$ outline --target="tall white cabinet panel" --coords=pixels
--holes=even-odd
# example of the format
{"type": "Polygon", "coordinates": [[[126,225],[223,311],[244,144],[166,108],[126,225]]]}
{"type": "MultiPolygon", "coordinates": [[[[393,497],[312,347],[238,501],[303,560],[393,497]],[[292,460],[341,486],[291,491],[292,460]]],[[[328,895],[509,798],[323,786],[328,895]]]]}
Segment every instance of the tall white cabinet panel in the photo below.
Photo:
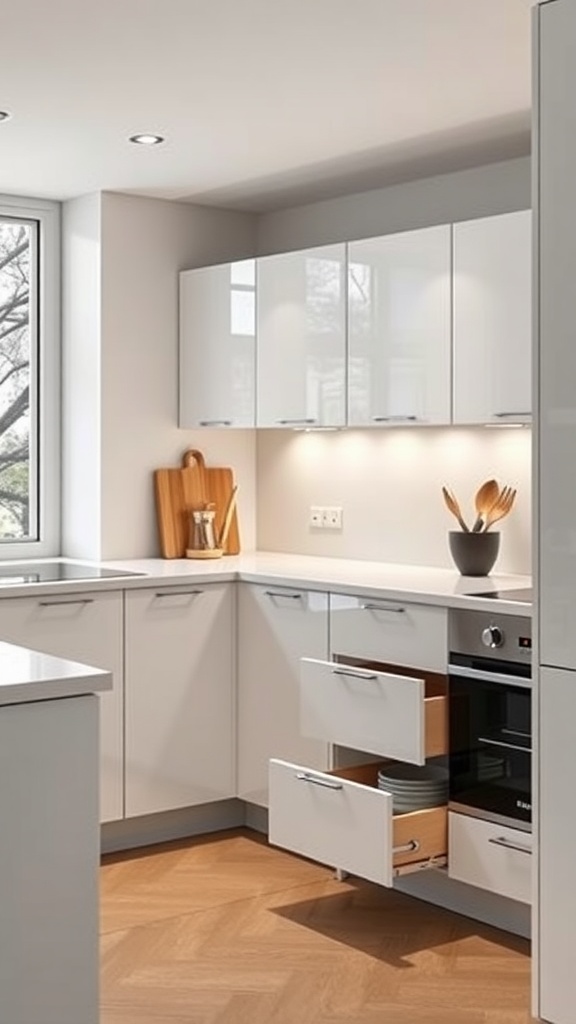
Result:
{"type": "Polygon", "coordinates": [[[537,451],[539,504],[538,561],[539,599],[536,606],[540,663],[548,667],[540,668],[539,721],[539,893],[537,953],[540,1017],[555,1024],[573,1024],[576,1004],[576,980],[573,951],[576,947],[576,888],[574,879],[576,764],[576,671],[576,650],[576,487],[574,479],[576,440],[576,346],[574,342],[576,259],[576,205],[573,201],[576,177],[576,121],[574,99],[576,84],[576,7],[571,0],[556,0],[538,7],[535,19],[537,43],[535,94],[538,115],[535,145],[538,251],[536,278],[539,284],[536,364],[539,374],[539,423],[537,451]]]}
{"type": "Polygon", "coordinates": [[[113,689],[99,695],[100,715],[100,816],[102,823],[123,818],[123,701],[124,693],[123,670],[123,594],[118,591],[26,598],[6,598],[0,600],[0,639],[22,645],[55,656],[80,662],[112,672],[113,689]]]}
{"type": "Polygon", "coordinates": [[[180,407],[179,426],[185,428],[210,427],[254,427],[255,416],[255,260],[249,259],[180,273],[180,407]]]}
{"type": "Polygon", "coordinates": [[[321,769],[327,766],[327,743],[301,736],[299,697],[300,658],[305,657],[327,658],[328,652],[328,596],[324,593],[296,590],[282,587],[240,584],[238,599],[238,795],[249,802],[263,806],[268,806],[268,763],[270,758],[277,757],[293,760],[321,769]]]}
{"type": "Polygon", "coordinates": [[[525,422],[530,420],[532,407],[531,336],[532,305],[531,273],[532,258],[531,239],[532,214],[529,209],[496,216],[454,224],[454,423],[469,424],[525,422]]]}
{"type": "Polygon", "coordinates": [[[576,819],[574,812],[576,773],[574,762],[576,733],[576,673],[553,669],[542,669],[540,675],[540,738],[539,761],[540,784],[539,847],[539,941],[538,959],[540,994],[540,1016],[554,1024],[573,1024],[576,1004],[576,973],[574,969],[574,952],[576,941],[576,887],[574,883],[574,851],[576,847],[576,819]]]}
{"type": "Polygon", "coordinates": [[[346,275],[344,243],[259,258],[257,265],[257,427],[340,426],[345,424],[346,275]]]}
{"type": "Polygon", "coordinates": [[[448,424],[451,416],[450,371],[451,349],[451,250],[450,226],[442,226],[353,242],[348,245],[348,423],[352,426],[378,426],[398,422],[448,424]]]}
{"type": "Polygon", "coordinates": [[[204,584],[195,586],[133,590],[126,594],[126,813],[129,817],[207,803],[234,796],[233,629],[234,615],[233,584],[204,584]]]}
{"type": "Polygon", "coordinates": [[[572,98],[576,87],[576,18],[572,3],[556,1],[538,9],[540,26],[539,135],[538,156],[539,192],[539,352],[540,402],[539,432],[540,554],[540,659],[543,664],[576,669],[576,486],[573,478],[576,453],[576,346],[575,342],[576,214],[574,195],[576,176],[576,128],[572,98]]]}

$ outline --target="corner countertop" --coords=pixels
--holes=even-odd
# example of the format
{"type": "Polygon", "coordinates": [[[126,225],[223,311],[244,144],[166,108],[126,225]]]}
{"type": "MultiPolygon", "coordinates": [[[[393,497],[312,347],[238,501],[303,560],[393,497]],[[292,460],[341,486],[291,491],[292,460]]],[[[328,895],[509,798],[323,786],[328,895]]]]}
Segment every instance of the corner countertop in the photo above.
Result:
{"type": "Polygon", "coordinates": [[[10,643],[0,642],[0,706],[49,700],[84,695],[108,690],[112,688],[112,677],[109,672],[87,666],[80,663],[51,656],[10,643]]]}
{"type": "MultiPolygon", "coordinates": [[[[55,582],[3,583],[0,589],[0,599],[23,596],[76,594],[99,591],[139,589],[149,587],[172,587],[220,581],[239,581],[334,592],[341,594],[390,599],[453,608],[464,607],[480,611],[494,610],[495,600],[474,596],[483,592],[531,587],[531,577],[526,575],[494,574],[487,577],[462,577],[455,570],[362,560],[355,560],[259,551],[212,560],[146,558],[97,562],[80,559],[61,559],[61,561],[137,574],[96,579],[90,578],[55,582]]],[[[498,613],[531,615],[531,605],[522,602],[498,599],[498,613]]]]}
{"type": "MultiPolygon", "coordinates": [[[[371,561],[343,559],[260,551],[206,562],[189,559],[151,559],[105,562],[104,567],[143,573],[141,577],[125,577],[121,585],[127,588],[232,580],[329,591],[343,594],[385,598],[446,607],[464,607],[479,610],[494,610],[494,600],[473,596],[478,593],[531,587],[531,577],[527,575],[495,574],[485,577],[463,577],[454,570],[371,561]]],[[[531,615],[531,605],[515,601],[498,599],[498,611],[510,614],[531,615]]]]}

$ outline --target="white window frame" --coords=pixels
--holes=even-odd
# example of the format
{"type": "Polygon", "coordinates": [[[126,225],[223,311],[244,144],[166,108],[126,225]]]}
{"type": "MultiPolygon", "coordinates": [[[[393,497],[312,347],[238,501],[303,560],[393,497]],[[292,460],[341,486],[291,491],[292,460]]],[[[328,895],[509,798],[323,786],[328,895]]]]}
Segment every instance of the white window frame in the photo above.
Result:
{"type": "Polygon", "coordinates": [[[55,557],[59,556],[61,545],[61,523],[60,506],[61,484],[61,252],[61,204],[47,200],[31,199],[0,194],[0,215],[39,221],[38,251],[39,257],[39,298],[38,321],[39,337],[38,400],[38,446],[37,451],[39,463],[38,488],[38,539],[1,542],[0,547],[0,561],[55,557]]]}

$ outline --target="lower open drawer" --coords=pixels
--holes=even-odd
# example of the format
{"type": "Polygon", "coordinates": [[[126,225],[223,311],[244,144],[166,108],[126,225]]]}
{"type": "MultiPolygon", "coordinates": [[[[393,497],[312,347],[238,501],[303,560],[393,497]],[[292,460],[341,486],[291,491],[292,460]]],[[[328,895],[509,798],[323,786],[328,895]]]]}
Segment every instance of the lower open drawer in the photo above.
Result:
{"type": "Polygon", "coordinates": [[[279,760],[270,760],[269,838],[271,843],[390,888],[396,875],[445,863],[447,848],[447,808],[443,806],[394,816],[392,795],[377,788],[379,762],[325,773],[279,760]]]}

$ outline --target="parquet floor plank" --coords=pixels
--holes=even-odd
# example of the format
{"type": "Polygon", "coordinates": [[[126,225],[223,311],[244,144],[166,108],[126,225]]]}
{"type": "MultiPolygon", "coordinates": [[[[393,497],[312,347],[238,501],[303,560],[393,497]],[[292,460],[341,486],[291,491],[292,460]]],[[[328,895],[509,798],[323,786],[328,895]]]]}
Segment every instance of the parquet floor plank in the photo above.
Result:
{"type": "Polygon", "coordinates": [[[270,847],[262,837],[246,830],[235,831],[104,858],[101,875],[102,935],[101,1024],[529,1024],[530,966],[528,943],[419,901],[359,880],[335,881],[332,871],[270,847]]]}

